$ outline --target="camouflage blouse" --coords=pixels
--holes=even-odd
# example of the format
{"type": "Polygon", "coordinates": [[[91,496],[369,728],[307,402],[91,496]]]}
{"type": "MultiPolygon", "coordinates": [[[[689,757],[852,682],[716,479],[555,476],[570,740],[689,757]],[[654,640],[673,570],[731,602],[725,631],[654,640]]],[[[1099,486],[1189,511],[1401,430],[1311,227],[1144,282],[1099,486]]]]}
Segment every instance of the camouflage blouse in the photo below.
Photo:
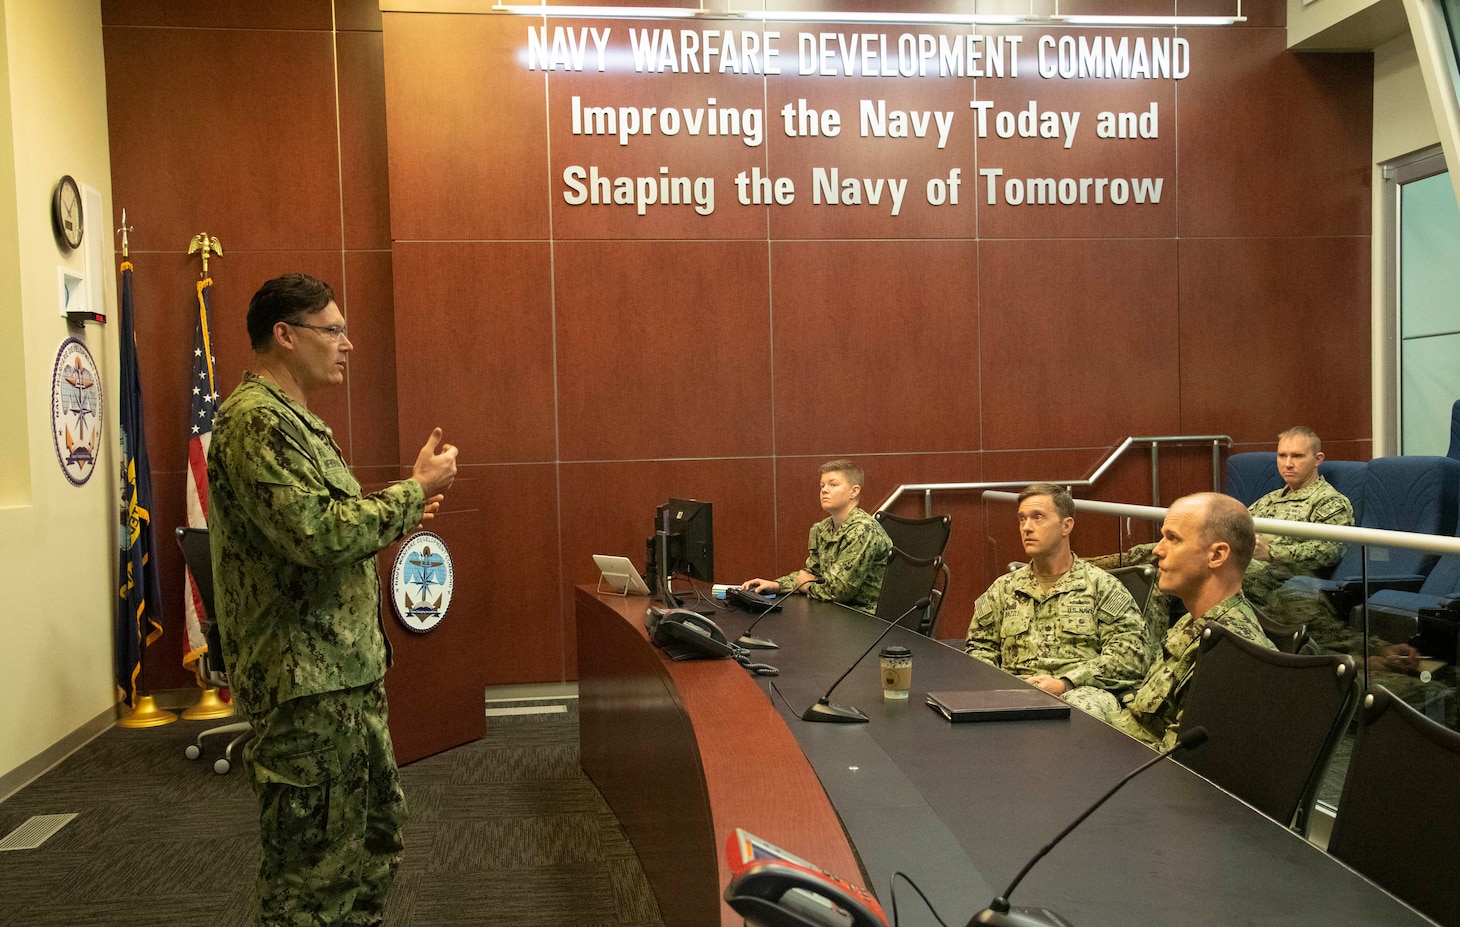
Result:
{"type": "MultiPolygon", "coordinates": [[[[841,528],[837,529],[829,516],[812,527],[808,540],[809,553],[804,569],[819,578],[821,582],[807,587],[806,594],[811,598],[841,602],[858,609],[875,612],[885,571],[893,544],[880,523],[871,515],[859,508],[854,508],[841,528]]],[[[795,587],[797,572],[779,578],[780,591],[789,591],[795,587]]]]}
{"type": "Polygon", "coordinates": [[[390,658],[380,622],[380,591],[375,555],[419,524],[424,510],[423,488],[409,479],[363,498],[327,425],[268,379],[250,373],[219,409],[208,454],[210,540],[215,582],[215,608],[231,689],[247,713],[260,713],[293,698],[365,685],[383,677],[390,658]]]}

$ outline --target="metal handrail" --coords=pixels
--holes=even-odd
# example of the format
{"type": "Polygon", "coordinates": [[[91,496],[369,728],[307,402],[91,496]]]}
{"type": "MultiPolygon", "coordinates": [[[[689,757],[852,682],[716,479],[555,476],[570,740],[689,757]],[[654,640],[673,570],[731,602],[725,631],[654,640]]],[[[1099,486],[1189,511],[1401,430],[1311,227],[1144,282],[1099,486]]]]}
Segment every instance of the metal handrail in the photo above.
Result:
{"type": "MultiPolygon", "coordinates": [[[[1255,529],[1259,533],[1391,548],[1404,548],[1439,554],[1460,554],[1460,538],[1383,529],[1339,526],[1263,518],[1253,518],[1255,529]]],[[[1088,500],[1075,500],[1075,509],[1094,513],[1161,521],[1167,512],[1167,508],[1088,500]]],[[[1014,492],[984,491],[984,500],[1015,502],[1018,497],[1014,492]]]]}
{"type": "MultiPolygon", "coordinates": [[[[1127,437],[1104,459],[1088,477],[1075,480],[1043,480],[1072,488],[1093,486],[1116,461],[1132,446],[1138,444],[1150,444],[1152,453],[1152,504],[1159,504],[1159,448],[1161,444],[1183,444],[1211,442],[1213,459],[1213,489],[1220,489],[1220,448],[1232,446],[1233,440],[1229,435],[1188,435],[1176,436],[1127,437]]],[[[925,515],[932,516],[931,496],[933,492],[952,491],[989,490],[1027,486],[1036,480],[920,483],[901,484],[877,507],[877,511],[884,511],[899,500],[905,492],[924,492],[925,515]]]]}

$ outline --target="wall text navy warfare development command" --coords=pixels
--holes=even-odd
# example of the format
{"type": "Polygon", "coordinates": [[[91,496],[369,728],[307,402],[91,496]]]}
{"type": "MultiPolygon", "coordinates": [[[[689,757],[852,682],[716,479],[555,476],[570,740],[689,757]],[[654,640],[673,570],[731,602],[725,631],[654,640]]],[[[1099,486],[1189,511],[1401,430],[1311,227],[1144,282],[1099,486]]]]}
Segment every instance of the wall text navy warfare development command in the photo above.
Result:
{"type": "MultiPolygon", "coordinates": [[[[673,101],[673,74],[775,75],[907,79],[998,79],[1034,85],[1051,80],[1174,81],[1190,75],[1190,44],[1183,38],[1080,35],[1003,36],[858,33],[797,33],[790,54],[782,54],[783,37],[775,31],[639,28],[627,30],[628,43],[615,39],[613,27],[592,28],[530,27],[525,57],[528,70],[641,74],[665,81],[666,100],[658,106],[629,106],[573,94],[567,115],[572,136],[596,137],[626,149],[638,139],[723,137],[751,149],[761,148],[770,132],[789,138],[856,138],[859,144],[894,144],[903,139],[944,151],[957,132],[978,138],[1033,139],[1068,150],[1085,138],[1093,145],[1131,144],[1161,136],[1161,108],[1155,99],[1137,110],[1101,109],[1088,119],[1082,111],[1045,109],[1032,92],[1026,105],[999,109],[992,100],[969,99],[967,110],[905,110],[877,97],[861,98],[852,114],[799,97],[768,114],[761,108],[726,106],[713,96],[673,101]]],[[[964,166],[950,163],[945,173],[926,178],[845,176],[839,165],[813,166],[805,178],[767,177],[757,165],[730,177],[736,202],[742,206],[791,205],[808,192],[813,205],[880,209],[899,216],[912,181],[931,206],[960,206],[964,166]]],[[[990,206],[1154,205],[1160,202],[1165,178],[1116,176],[1050,177],[1035,165],[978,167],[975,194],[990,206]]],[[[716,208],[716,178],[680,175],[661,163],[635,176],[610,175],[595,165],[572,164],[562,169],[563,199],[570,206],[631,207],[641,217],[654,207],[688,208],[705,217],[716,208]]]]}

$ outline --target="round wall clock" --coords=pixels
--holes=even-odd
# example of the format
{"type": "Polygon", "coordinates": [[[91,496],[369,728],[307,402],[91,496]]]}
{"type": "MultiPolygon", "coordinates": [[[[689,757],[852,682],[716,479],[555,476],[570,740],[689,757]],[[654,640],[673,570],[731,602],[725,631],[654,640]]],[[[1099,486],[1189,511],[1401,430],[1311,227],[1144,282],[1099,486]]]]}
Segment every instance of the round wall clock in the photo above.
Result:
{"type": "Polygon", "coordinates": [[[55,188],[52,205],[52,219],[55,232],[59,240],[72,250],[78,248],[82,241],[84,228],[81,195],[76,181],[69,175],[63,175],[55,188]]]}

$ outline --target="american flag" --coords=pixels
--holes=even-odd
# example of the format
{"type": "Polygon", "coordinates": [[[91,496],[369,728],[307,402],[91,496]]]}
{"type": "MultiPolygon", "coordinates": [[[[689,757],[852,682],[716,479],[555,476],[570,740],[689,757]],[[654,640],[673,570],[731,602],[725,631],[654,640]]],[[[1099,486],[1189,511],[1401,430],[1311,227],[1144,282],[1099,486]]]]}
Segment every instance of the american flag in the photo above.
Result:
{"type": "MultiPolygon", "coordinates": [[[[208,277],[197,284],[198,319],[195,334],[191,384],[191,408],[189,432],[189,454],[186,491],[187,523],[189,527],[207,528],[208,492],[206,457],[211,438],[215,410],[219,397],[217,393],[209,324],[209,296],[212,280],[208,277]]],[[[197,661],[207,648],[202,626],[204,609],[198,589],[191,572],[186,571],[184,665],[197,672],[197,661]]]]}

